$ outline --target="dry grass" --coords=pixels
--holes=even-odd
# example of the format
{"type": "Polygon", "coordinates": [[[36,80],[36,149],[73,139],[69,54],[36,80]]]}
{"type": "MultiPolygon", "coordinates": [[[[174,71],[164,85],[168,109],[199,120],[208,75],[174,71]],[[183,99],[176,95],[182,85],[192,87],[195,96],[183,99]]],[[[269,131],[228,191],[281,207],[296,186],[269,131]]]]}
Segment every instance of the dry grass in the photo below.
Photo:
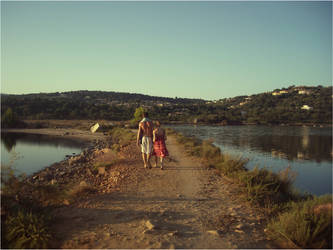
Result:
{"type": "Polygon", "coordinates": [[[275,239],[288,242],[289,247],[304,248],[325,248],[332,249],[332,209],[329,209],[325,212],[315,213],[315,207],[319,205],[332,204],[332,195],[324,195],[326,196],[308,198],[307,200],[299,202],[292,201],[286,205],[286,211],[280,214],[274,219],[270,223],[268,226],[270,236],[275,239]]]}

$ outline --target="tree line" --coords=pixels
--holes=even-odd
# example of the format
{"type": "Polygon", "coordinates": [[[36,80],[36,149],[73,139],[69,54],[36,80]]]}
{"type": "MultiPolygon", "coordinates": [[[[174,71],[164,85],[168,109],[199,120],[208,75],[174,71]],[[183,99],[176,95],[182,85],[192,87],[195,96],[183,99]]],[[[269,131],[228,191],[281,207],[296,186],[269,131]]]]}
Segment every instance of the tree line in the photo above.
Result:
{"type": "Polygon", "coordinates": [[[272,95],[272,93],[263,93],[250,96],[241,96],[219,100],[214,102],[208,102],[200,99],[170,98],[145,96],[145,95],[121,93],[117,96],[115,92],[89,91],[77,91],[61,93],[18,95],[1,95],[1,107],[2,125],[11,127],[20,120],[68,119],[100,119],[118,121],[128,121],[133,119],[133,115],[138,107],[146,109],[152,118],[167,122],[192,123],[219,124],[225,125],[232,124],[302,124],[306,123],[327,124],[332,124],[332,87],[317,86],[308,88],[311,92],[307,94],[300,94],[289,87],[289,92],[279,95],[272,95]],[[306,104],[309,109],[302,109],[306,104]],[[111,96],[116,96],[113,100],[111,96]]]}

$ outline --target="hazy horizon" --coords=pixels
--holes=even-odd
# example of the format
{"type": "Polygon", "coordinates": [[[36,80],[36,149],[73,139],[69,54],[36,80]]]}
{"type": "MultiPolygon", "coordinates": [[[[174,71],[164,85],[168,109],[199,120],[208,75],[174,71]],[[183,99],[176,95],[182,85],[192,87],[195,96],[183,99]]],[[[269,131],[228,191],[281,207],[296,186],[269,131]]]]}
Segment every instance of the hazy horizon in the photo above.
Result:
{"type": "Polygon", "coordinates": [[[168,2],[7,2],[1,1],[1,94],[22,94],[64,92],[81,90],[122,92],[164,97],[195,98],[214,100],[245,95],[257,94],[295,85],[314,86],[332,86],[332,2],[168,2]]]}

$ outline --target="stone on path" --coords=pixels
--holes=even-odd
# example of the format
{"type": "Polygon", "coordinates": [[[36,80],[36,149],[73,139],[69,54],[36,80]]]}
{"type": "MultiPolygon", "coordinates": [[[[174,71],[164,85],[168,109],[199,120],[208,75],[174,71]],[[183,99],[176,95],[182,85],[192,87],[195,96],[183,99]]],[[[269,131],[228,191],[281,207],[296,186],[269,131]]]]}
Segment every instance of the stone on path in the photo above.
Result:
{"type": "Polygon", "coordinates": [[[91,127],[90,130],[92,133],[95,133],[99,127],[99,123],[97,123],[91,127]]]}
{"type": "Polygon", "coordinates": [[[100,175],[104,175],[105,173],[105,167],[98,167],[98,174],[100,175]]]}
{"type": "Polygon", "coordinates": [[[242,229],[244,226],[244,224],[242,223],[239,224],[235,227],[238,229],[242,229]]]}
{"type": "Polygon", "coordinates": [[[88,186],[88,185],[85,181],[81,181],[79,185],[79,186],[84,187],[88,186]]]}
{"type": "Polygon", "coordinates": [[[219,236],[220,234],[221,233],[217,230],[209,230],[206,232],[212,235],[219,236]]]}
{"type": "Polygon", "coordinates": [[[148,229],[151,230],[155,229],[155,225],[149,220],[148,221],[147,220],[145,224],[148,229]]]}

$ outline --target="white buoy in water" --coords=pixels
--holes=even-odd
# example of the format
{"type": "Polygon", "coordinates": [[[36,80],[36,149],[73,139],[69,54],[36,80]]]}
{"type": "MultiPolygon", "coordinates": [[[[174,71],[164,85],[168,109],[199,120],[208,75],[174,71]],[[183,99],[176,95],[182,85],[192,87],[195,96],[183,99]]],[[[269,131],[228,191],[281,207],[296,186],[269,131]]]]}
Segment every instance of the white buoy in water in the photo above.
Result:
{"type": "Polygon", "coordinates": [[[95,133],[99,127],[99,124],[97,123],[91,127],[90,130],[92,133],[95,133]]]}

